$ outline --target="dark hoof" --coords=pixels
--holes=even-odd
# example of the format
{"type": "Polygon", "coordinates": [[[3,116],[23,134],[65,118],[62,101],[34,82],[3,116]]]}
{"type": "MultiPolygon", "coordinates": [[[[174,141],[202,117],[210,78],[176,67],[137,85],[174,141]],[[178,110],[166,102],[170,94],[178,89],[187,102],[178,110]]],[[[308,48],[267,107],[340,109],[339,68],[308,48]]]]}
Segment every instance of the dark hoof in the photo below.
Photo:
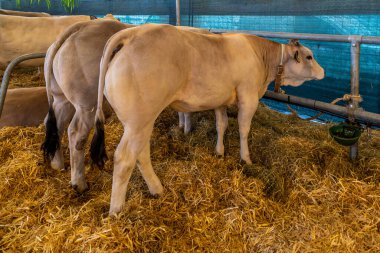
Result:
{"type": "Polygon", "coordinates": [[[246,161],[244,160],[240,160],[240,162],[239,162],[241,166],[243,166],[247,165],[246,161]]]}
{"type": "Polygon", "coordinates": [[[224,159],[224,155],[219,154],[215,154],[216,158],[219,159],[224,159]]]}
{"type": "Polygon", "coordinates": [[[245,166],[251,166],[252,164],[253,163],[248,163],[244,160],[240,160],[240,165],[244,167],[245,166]]]}
{"type": "Polygon", "coordinates": [[[76,185],[71,185],[73,189],[77,192],[78,192],[78,186],[76,185]]]}
{"type": "Polygon", "coordinates": [[[87,183],[86,185],[82,190],[78,185],[74,184],[76,185],[71,185],[73,189],[74,189],[76,193],[80,194],[84,194],[85,192],[89,191],[89,187],[87,183]]]}
{"type": "Polygon", "coordinates": [[[157,194],[151,194],[148,190],[147,192],[143,192],[143,194],[144,198],[151,199],[156,199],[160,198],[161,195],[157,194]]]}
{"type": "Polygon", "coordinates": [[[154,199],[158,199],[162,196],[159,194],[152,194],[154,195],[150,194],[151,198],[154,199]]]}

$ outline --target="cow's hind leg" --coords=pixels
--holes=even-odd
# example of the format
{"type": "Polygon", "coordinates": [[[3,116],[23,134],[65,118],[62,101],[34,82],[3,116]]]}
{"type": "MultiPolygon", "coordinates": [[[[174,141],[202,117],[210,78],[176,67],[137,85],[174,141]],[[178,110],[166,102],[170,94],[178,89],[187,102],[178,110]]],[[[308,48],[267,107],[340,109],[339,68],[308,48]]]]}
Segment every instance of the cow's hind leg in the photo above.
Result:
{"type": "Polygon", "coordinates": [[[45,118],[45,122],[46,134],[44,143],[42,146],[46,156],[50,159],[50,164],[53,169],[62,170],[64,169],[64,161],[62,149],[61,145],[61,140],[65,129],[68,124],[72,118],[74,113],[74,108],[67,99],[63,97],[56,97],[53,103],[53,106],[49,110],[47,117],[45,118]]]}
{"type": "Polygon", "coordinates": [[[85,146],[87,141],[89,133],[93,125],[95,113],[93,110],[87,110],[83,108],[76,108],[76,111],[72,121],[71,122],[68,131],[69,142],[70,152],[71,176],[71,185],[77,192],[82,193],[88,189],[88,186],[85,179],[84,152],[85,146]]]}
{"type": "MultiPolygon", "coordinates": [[[[110,208],[110,215],[117,213],[121,211],[125,202],[125,197],[129,180],[133,170],[136,164],[136,161],[140,154],[143,150],[146,145],[149,145],[149,141],[152,131],[153,127],[153,123],[141,128],[137,128],[125,127],[123,136],[115,152],[114,157],[114,167],[112,189],[110,208]]],[[[160,191],[158,186],[154,187],[153,184],[149,183],[148,186],[160,191]]],[[[143,172],[143,176],[148,176],[148,173],[143,172]]],[[[144,164],[147,161],[143,161],[143,166],[144,164]]]]}
{"type": "Polygon", "coordinates": [[[226,107],[221,107],[216,109],[215,108],[216,123],[217,133],[217,137],[216,154],[219,156],[224,156],[224,145],[223,141],[225,130],[227,129],[228,123],[228,119],[226,107]]]}
{"type": "Polygon", "coordinates": [[[182,112],[178,112],[179,122],[179,128],[183,128],[185,123],[184,113],[182,112]]]}
{"type": "MultiPolygon", "coordinates": [[[[74,114],[74,108],[69,101],[65,99],[66,100],[61,100],[56,103],[54,111],[55,111],[57,121],[57,125],[59,136],[59,143],[61,143],[62,137],[65,130],[67,126],[72,118],[74,114]]],[[[51,167],[55,169],[59,169],[63,170],[64,168],[64,160],[63,153],[61,145],[59,145],[59,147],[56,152],[53,159],[51,161],[51,167]]]]}
{"type": "Polygon", "coordinates": [[[150,154],[150,143],[149,140],[146,146],[145,144],[145,146],[138,157],[138,167],[144,179],[148,186],[150,192],[153,196],[160,195],[161,195],[163,191],[163,187],[159,179],[155,173],[152,166],[150,154]]]}

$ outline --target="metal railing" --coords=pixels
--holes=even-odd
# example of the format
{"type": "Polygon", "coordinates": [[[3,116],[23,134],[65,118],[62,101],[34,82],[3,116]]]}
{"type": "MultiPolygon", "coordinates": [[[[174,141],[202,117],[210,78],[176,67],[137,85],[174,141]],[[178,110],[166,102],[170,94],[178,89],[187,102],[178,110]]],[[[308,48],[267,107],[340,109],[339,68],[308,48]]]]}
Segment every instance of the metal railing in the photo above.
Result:
{"type": "MultiPolygon", "coordinates": [[[[380,37],[369,36],[347,35],[312,34],[275,32],[253,31],[246,30],[242,31],[236,31],[216,29],[210,29],[210,32],[217,33],[237,32],[250,34],[269,38],[286,39],[294,39],[318,41],[333,42],[343,42],[351,44],[351,97],[360,97],[360,85],[359,81],[360,73],[360,50],[361,44],[380,44],[380,37]]],[[[351,121],[357,120],[363,123],[373,125],[380,126],[380,114],[367,112],[359,107],[359,101],[356,99],[351,99],[347,107],[334,105],[315,100],[293,96],[289,96],[281,94],[276,94],[270,91],[266,91],[265,97],[270,99],[302,106],[325,112],[340,117],[347,118],[351,121]]],[[[354,160],[357,158],[358,152],[358,142],[356,144],[350,147],[350,158],[354,160]]]]}
{"type": "MultiPolygon", "coordinates": [[[[360,71],[360,48],[361,44],[380,44],[380,37],[369,36],[347,35],[312,34],[300,33],[270,32],[246,30],[235,30],[209,29],[210,32],[217,33],[223,33],[234,32],[250,34],[268,38],[287,39],[294,39],[318,41],[333,42],[343,42],[351,44],[351,96],[356,98],[360,95],[359,91],[360,87],[359,81],[360,71]]],[[[359,100],[352,98],[347,107],[330,104],[315,100],[294,96],[276,93],[271,91],[267,91],[264,97],[274,100],[293,104],[321,111],[340,117],[347,118],[352,121],[357,120],[363,123],[380,126],[380,114],[371,113],[359,108],[359,100]]],[[[358,142],[356,144],[350,147],[350,158],[354,160],[357,158],[358,152],[358,142]]],[[[177,6],[176,10],[177,24],[180,24],[180,0],[176,1],[177,6]]]]}
{"type": "Polygon", "coordinates": [[[250,30],[236,30],[214,29],[210,29],[211,32],[216,33],[221,33],[234,32],[250,34],[254,35],[268,38],[287,39],[311,40],[313,41],[336,42],[346,42],[346,43],[350,42],[359,41],[364,44],[380,44],[380,37],[376,36],[371,36],[349,35],[343,35],[323,34],[319,34],[297,33],[275,32],[260,31],[250,30]]]}

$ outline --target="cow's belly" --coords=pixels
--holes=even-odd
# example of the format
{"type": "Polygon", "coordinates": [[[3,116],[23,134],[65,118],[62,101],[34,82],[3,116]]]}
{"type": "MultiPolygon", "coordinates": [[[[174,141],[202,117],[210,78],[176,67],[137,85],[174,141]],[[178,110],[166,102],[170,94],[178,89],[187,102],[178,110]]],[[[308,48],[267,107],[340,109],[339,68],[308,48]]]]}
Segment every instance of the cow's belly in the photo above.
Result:
{"type": "Polygon", "coordinates": [[[236,103],[236,93],[235,89],[232,89],[227,92],[222,93],[216,92],[212,93],[194,94],[187,94],[189,95],[184,94],[181,98],[175,101],[170,105],[174,110],[182,112],[192,112],[208,110],[217,108],[221,106],[227,106],[236,103]]]}

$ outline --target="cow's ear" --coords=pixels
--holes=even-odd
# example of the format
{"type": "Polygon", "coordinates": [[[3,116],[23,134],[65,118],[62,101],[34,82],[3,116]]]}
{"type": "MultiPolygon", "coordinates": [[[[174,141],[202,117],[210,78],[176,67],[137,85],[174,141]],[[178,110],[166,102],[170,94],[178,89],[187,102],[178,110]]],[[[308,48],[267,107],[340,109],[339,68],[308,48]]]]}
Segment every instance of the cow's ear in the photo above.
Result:
{"type": "Polygon", "coordinates": [[[299,56],[299,51],[297,50],[294,55],[294,58],[297,63],[300,63],[301,61],[300,54],[299,56]]]}
{"type": "Polygon", "coordinates": [[[295,39],[293,39],[289,41],[289,45],[296,46],[296,47],[300,47],[300,45],[299,40],[295,39]]]}

